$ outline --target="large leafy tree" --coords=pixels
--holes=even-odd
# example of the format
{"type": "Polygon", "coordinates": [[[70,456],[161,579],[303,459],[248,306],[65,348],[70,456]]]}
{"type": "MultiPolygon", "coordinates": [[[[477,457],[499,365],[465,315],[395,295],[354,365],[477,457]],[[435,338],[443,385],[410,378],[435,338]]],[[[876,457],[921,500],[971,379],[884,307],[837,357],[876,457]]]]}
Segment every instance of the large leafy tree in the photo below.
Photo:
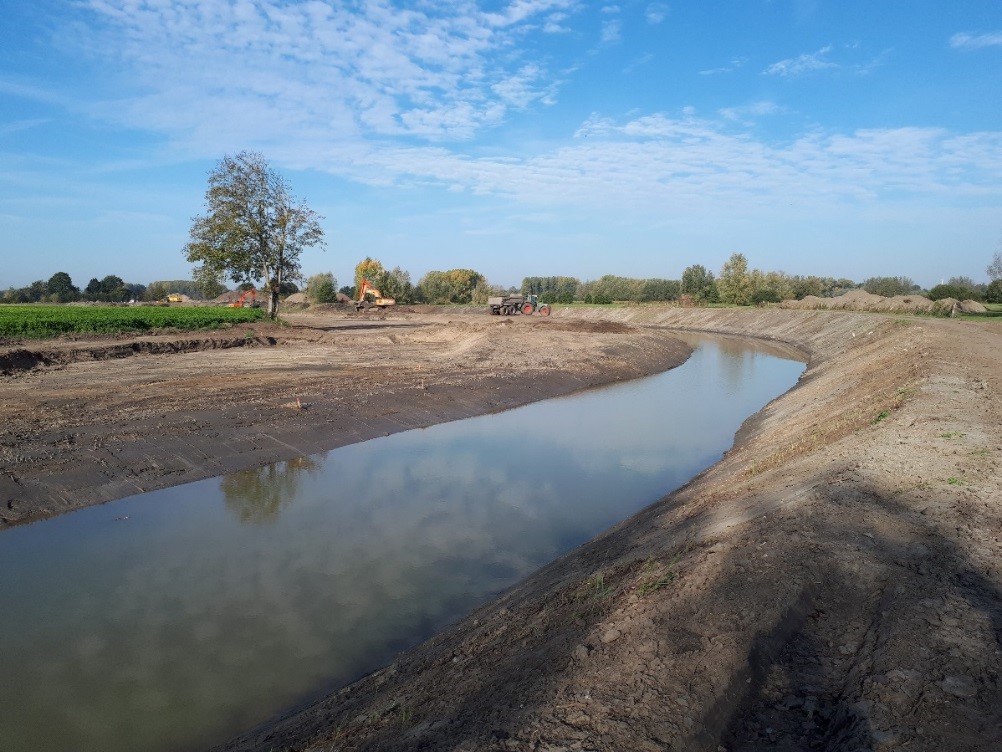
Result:
{"type": "Polygon", "coordinates": [[[565,276],[551,276],[549,277],[524,277],[520,289],[523,294],[535,294],[539,296],[540,300],[553,303],[572,303],[577,295],[581,283],[577,278],[565,276]]]}
{"type": "Polygon", "coordinates": [[[864,281],[862,287],[867,292],[885,297],[890,297],[913,294],[919,288],[910,278],[903,276],[897,277],[871,277],[864,281]]]}
{"type": "Polygon", "coordinates": [[[998,251],[994,255],[992,263],[988,266],[986,270],[989,277],[992,281],[1002,280],[1002,251],[998,251]]]}
{"type": "Polygon", "coordinates": [[[461,304],[471,303],[477,286],[486,280],[482,274],[470,269],[454,269],[446,271],[430,271],[422,277],[419,283],[423,298],[428,302],[438,304],[456,303],[461,304]]]}
{"type": "Polygon", "coordinates": [[[363,281],[366,280],[382,292],[383,292],[384,280],[386,273],[384,266],[379,260],[367,256],[355,266],[354,279],[356,291],[360,289],[363,281]]]}
{"type": "Polygon", "coordinates": [[[282,283],[301,278],[300,256],[303,250],[312,246],[325,247],[324,234],[320,224],[321,217],[303,203],[296,201],[284,179],[259,153],[242,152],[234,156],[225,156],[210,175],[206,198],[207,215],[194,218],[185,250],[188,261],[196,264],[195,277],[199,280],[228,278],[237,283],[263,283],[268,291],[268,313],[273,319],[277,316],[282,283]]]}
{"type": "Polygon", "coordinates": [[[336,302],[337,298],[337,281],[333,274],[328,272],[313,275],[307,281],[305,292],[306,297],[309,302],[313,304],[332,304],[336,302]]]}
{"type": "Polygon", "coordinates": [[[717,287],[721,301],[736,305],[748,305],[751,301],[752,295],[755,289],[754,281],[749,272],[747,258],[742,254],[735,252],[723,266],[717,281],[717,287]]]}
{"type": "Polygon", "coordinates": [[[123,302],[133,298],[141,298],[146,289],[143,285],[127,283],[116,275],[107,275],[99,281],[96,277],[91,279],[85,289],[83,297],[88,300],[110,302],[123,302]]]}
{"type": "Polygon", "coordinates": [[[410,303],[414,302],[414,286],[411,282],[410,273],[399,266],[396,266],[384,273],[381,289],[385,295],[396,299],[398,303],[410,303]]]}
{"type": "Polygon", "coordinates": [[[717,298],[717,287],[713,274],[700,265],[693,265],[686,268],[683,273],[680,286],[681,293],[690,296],[700,302],[714,302],[717,298]]]}
{"type": "Polygon", "coordinates": [[[77,300],[80,293],[79,288],[73,285],[72,280],[69,274],[64,272],[57,272],[47,281],[47,290],[53,301],[62,303],[77,300]]]}

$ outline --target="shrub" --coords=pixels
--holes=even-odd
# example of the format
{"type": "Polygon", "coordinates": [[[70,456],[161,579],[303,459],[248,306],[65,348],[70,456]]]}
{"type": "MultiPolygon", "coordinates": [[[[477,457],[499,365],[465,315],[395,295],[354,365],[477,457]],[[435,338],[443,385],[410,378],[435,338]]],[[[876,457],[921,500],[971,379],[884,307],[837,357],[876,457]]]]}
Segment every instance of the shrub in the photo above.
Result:
{"type": "Polygon", "coordinates": [[[940,300],[946,298],[954,298],[958,300],[967,300],[969,299],[980,300],[982,294],[978,290],[958,285],[946,283],[934,286],[929,292],[928,297],[932,300],[940,300]]]}
{"type": "Polygon", "coordinates": [[[781,302],[781,298],[776,290],[769,288],[764,288],[753,291],[751,298],[751,302],[756,305],[766,303],[777,303],[781,302]]]}
{"type": "Polygon", "coordinates": [[[332,273],[322,273],[311,276],[307,281],[305,293],[309,302],[313,304],[331,304],[336,302],[337,288],[337,282],[332,273]]]}

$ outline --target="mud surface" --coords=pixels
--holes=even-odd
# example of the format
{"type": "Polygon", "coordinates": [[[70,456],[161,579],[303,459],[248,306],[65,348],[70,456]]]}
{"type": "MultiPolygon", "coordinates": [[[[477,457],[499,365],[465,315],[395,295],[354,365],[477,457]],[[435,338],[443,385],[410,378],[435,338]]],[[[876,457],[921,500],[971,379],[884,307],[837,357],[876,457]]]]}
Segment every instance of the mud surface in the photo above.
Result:
{"type": "Polygon", "coordinates": [[[408,317],[365,325],[316,322],[294,345],[273,331],[277,345],[182,355],[140,355],[111,363],[78,362],[19,373],[4,382],[3,467],[13,475],[3,498],[41,498],[60,481],[62,492],[35,503],[33,514],[55,511],[76,486],[62,456],[100,472],[89,451],[109,462],[107,481],[84,487],[94,502],[129,471],[137,484],[163,480],[161,457],[185,457],[172,466],[182,474],[275,451],[264,434],[298,448],[326,431],[345,435],[440,419],[452,407],[477,412],[667,365],[681,355],[668,338],[672,330],[716,331],[788,342],[811,356],[800,384],[747,422],[735,450],[687,486],[552,564],[390,666],[299,711],[249,732],[222,749],[327,750],[994,750],[1002,746],[1002,508],[1002,326],[988,324],[829,311],[636,309],[556,311],[551,320],[408,317]],[[129,446],[155,460],[129,463],[129,446]],[[424,398],[440,406],[420,413],[424,398]]]}

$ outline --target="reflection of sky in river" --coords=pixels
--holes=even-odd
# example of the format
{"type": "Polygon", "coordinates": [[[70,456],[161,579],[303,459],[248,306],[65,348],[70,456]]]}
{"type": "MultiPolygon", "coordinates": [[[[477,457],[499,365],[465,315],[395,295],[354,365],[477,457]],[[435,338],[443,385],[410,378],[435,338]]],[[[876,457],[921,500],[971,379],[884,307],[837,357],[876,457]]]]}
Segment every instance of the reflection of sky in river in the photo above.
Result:
{"type": "Polygon", "coordinates": [[[677,487],[721,456],[743,419],[793,384],[803,367],[737,344],[710,340],[682,368],[648,379],[494,415],[403,433],[309,458],[143,495],[3,533],[0,539],[0,735],[7,749],[195,749],[254,723],[325,683],[343,683],[382,663],[545,563],[677,487]]]}

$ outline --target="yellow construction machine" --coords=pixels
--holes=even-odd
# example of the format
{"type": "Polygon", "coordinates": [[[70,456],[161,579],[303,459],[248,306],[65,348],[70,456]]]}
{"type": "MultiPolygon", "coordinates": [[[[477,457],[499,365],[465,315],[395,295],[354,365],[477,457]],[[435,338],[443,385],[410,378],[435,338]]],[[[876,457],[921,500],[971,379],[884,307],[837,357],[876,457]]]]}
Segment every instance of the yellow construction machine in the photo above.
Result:
{"type": "Polygon", "coordinates": [[[363,279],[359,289],[358,298],[354,304],[357,313],[370,308],[377,308],[383,310],[388,307],[396,305],[395,298],[383,297],[381,292],[372,285],[367,279],[363,279]]]}

